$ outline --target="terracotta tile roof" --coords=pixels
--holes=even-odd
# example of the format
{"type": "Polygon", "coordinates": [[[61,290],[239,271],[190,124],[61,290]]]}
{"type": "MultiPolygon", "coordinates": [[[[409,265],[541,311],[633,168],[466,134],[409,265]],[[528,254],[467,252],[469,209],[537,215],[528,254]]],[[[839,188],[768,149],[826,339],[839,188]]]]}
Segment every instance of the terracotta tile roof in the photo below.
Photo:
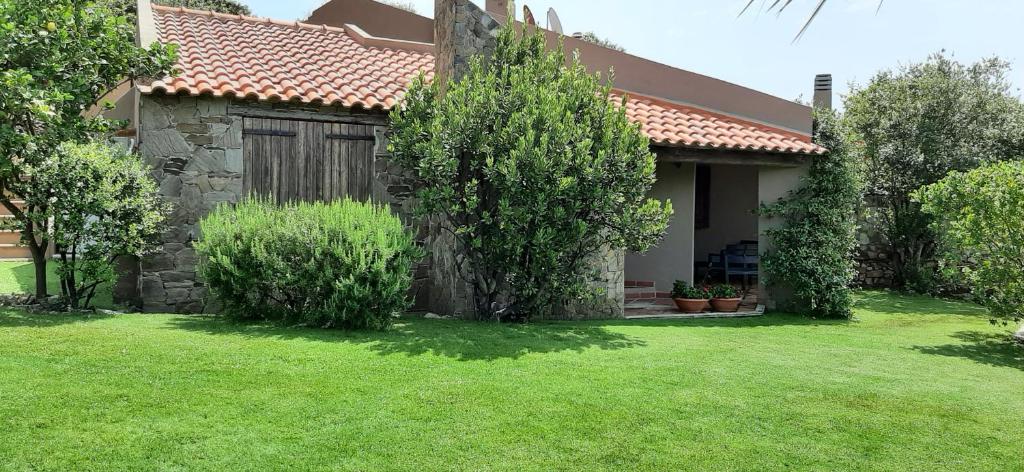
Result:
{"type": "Polygon", "coordinates": [[[178,44],[178,75],[153,82],[140,88],[143,93],[162,92],[166,93],[274,100],[386,110],[396,105],[404,91],[421,70],[432,76],[434,58],[429,54],[386,48],[366,47],[358,43],[341,28],[286,22],[160,6],[153,6],[159,41],[178,44]]]}
{"type": "MultiPolygon", "coordinates": [[[[167,93],[305,103],[382,110],[388,110],[397,105],[412,80],[423,70],[429,79],[433,74],[434,58],[431,54],[384,47],[364,46],[340,28],[158,6],[153,6],[159,41],[179,44],[178,74],[140,86],[141,93],[167,93]]],[[[811,143],[809,136],[701,109],[619,91],[616,100],[627,94],[626,112],[657,145],[810,154],[824,153],[824,149],[811,143]]]]}
{"type": "Polygon", "coordinates": [[[631,120],[640,124],[643,132],[649,136],[654,143],[669,146],[811,154],[823,154],[825,149],[812,143],[809,136],[695,107],[678,104],[627,92],[617,92],[616,100],[620,100],[623,93],[627,96],[626,112],[631,120]]]}

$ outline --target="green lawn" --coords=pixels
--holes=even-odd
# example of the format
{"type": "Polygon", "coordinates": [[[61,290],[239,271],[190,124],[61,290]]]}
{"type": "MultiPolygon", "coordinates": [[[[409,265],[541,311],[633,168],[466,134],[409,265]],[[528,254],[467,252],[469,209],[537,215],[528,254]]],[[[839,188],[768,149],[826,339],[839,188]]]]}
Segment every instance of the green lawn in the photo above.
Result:
{"type": "MultiPolygon", "coordinates": [[[[0,294],[21,293],[35,293],[35,274],[33,262],[17,261],[0,261],[0,294]]],[[[106,284],[98,287],[93,303],[94,306],[102,308],[113,308],[111,285],[106,284]]],[[[48,265],[47,287],[49,295],[60,295],[60,286],[58,278],[55,272],[56,264],[52,263],[48,265]]]]}
{"type": "Polygon", "coordinates": [[[45,316],[0,311],[0,470],[134,470],[521,469],[882,470],[1023,470],[1024,462],[1024,351],[1006,343],[1007,329],[992,327],[976,307],[957,303],[871,292],[860,295],[856,322],[815,321],[787,314],[740,320],[549,323],[515,326],[407,318],[388,333],[348,333],[259,325],[238,325],[211,318],[167,315],[45,316]]]}

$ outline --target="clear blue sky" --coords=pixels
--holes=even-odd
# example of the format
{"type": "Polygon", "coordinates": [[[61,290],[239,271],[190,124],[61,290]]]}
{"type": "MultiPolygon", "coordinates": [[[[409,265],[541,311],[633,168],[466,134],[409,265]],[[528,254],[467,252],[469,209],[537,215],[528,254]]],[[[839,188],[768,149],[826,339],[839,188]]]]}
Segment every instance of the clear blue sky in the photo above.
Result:
{"type": "MultiPolygon", "coordinates": [[[[677,67],[733,82],[788,99],[811,97],[813,77],[818,73],[833,73],[837,92],[844,93],[850,81],[864,82],[879,70],[926,58],[929,54],[943,49],[965,63],[995,54],[1015,64],[1010,78],[1018,95],[1024,84],[1024,0],[886,0],[876,15],[877,0],[831,0],[802,39],[796,43],[790,43],[810,13],[815,0],[796,0],[782,16],[753,11],[737,19],[745,0],[517,0],[517,6],[526,3],[540,20],[550,6],[557,10],[567,33],[590,30],[623,46],[631,53],[677,67]]],[[[301,19],[323,2],[316,0],[249,0],[255,15],[286,19],[301,19]]],[[[411,0],[421,15],[432,16],[433,0],[411,0]]],[[[482,6],[485,0],[473,0],[482,6]]]]}

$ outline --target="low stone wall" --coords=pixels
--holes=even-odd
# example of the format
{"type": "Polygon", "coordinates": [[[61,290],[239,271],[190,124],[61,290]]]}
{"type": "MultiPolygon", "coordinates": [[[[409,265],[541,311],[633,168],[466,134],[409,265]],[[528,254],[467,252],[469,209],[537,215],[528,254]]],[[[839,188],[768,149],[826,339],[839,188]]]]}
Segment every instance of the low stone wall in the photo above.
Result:
{"type": "Polygon", "coordinates": [[[625,288],[625,251],[606,248],[591,257],[589,263],[595,269],[596,279],[592,281],[591,286],[598,291],[593,299],[570,303],[554,314],[553,319],[566,319],[571,320],[624,318],[625,288]]]}
{"type": "Polygon", "coordinates": [[[855,282],[857,286],[868,288],[887,288],[892,286],[894,274],[892,267],[889,245],[881,230],[881,223],[875,211],[871,208],[865,208],[858,213],[858,232],[857,237],[858,245],[855,257],[857,269],[855,282]]]}

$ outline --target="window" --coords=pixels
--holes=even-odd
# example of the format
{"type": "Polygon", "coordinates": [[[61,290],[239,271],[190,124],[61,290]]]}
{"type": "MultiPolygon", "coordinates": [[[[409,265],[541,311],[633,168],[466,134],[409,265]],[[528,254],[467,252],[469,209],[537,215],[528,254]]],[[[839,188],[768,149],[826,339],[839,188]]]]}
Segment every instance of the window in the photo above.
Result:
{"type": "Polygon", "coordinates": [[[707,229],[710,225],[710,184],[711,170],[710,166],[697,164],[696,168],[695,183],[695,207],[694,214],[695,218],[694,229],[707,229]]]}

